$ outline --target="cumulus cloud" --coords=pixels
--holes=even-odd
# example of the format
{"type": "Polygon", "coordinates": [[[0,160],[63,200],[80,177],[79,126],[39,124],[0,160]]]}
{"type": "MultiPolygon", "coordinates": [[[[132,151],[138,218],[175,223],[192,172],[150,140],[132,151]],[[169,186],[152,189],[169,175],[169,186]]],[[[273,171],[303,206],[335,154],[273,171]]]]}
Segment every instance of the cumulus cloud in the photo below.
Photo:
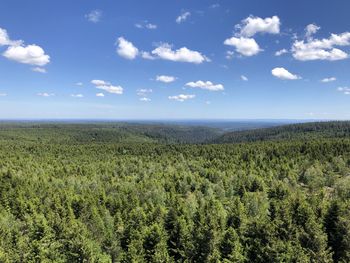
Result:
{"type": "Polygon", "coordinates": [[[189,82],[185,84],[186,86],[194,88],[198,88],[213,91],[219,91],[224,90],[224,86],[221,84],[214,84],[210,81],[205,81],[199,80],[195,82],[189,82]]]}
{"type": "Polygon", "coordinates": [[[320,27],[314,24],[310,24],[306,26],[305,31],[305,36],[308,40],[312,40],[313,36],[320,28],[320,27]]]}
{"type": "Polygon", "coordinates": [[[195,95],[189,94],[178,94],[180,95],[169,96],[168,99],[173,100],[174,100],[181,102],[185,102],[183,101],[195,98],[195,95]]]}
{"type": "Polygon", "coordinates": [[[100,10],[92,10],[90,13],[85,15],[86,18],[91,22],[95,23],[99,22],[102,16],[102,11],[100,10]]]}
{"type": "Polygon", "coordinates": [[[143,51],[141,53],[141,57],[145,59],[151,60],[155,60],[156,58],[156,57],[151,55],[149,52],[143,51]]]}
{"type": "Polygon", "coordinates": [[[180,24],[181,23],[187,20],[188,18],[191,14],[190,12],[186,11],[187,12],[182,12],[181,15],[179,15],[176,19],[176,23],[180,24]]]}
{"type": "Polygon", "coordinates": [[[83,83],[82,82],[78,82],[74,84],[78,86],[83,86],[83,83]]]}
{"type": "Polygon", "coordinates": [[[230,38],[225,40],[223,44],[235,47],[236,52],[237,52],[245,56],[252,56],[258,54],[261,50],[255,39],[251,38],[239,37],[232,37],[230,38]]]}
{"type": "Polygon", "coordinates": [[[151,29],[149,30],[157,29],[157,25],[155,24],[149,23],[146,19],[145,21],[138,23],[135,24],[135,28],[136,27],[140,29],[151,29]]]}
{"type": "Polygon", "coordinates": [[[131,60],[136,58],[136,57],[139,53],[138,49],[130,42],[124,38],[123,37],[119,37],[117,41],[118,48],[117,49],[117,53],[122,57],[131,60]]]}
{"type": "Polygon", "coordinates": [[[84,97],[83,94],[71,94],[71,97],[76,98],[83,98],[84,97]]]}
{"type": "Polygon", "coordinates": [[[100,89],[113,94],[117,94],[118,95],[123,94],[123,88],[121,86],[117,86],[109,85],[107,86],[97,86],[96,88],[100,89]]]}
{"type": "Polygon", "coordinates": [[[346,46],[350,46],[350,32],[346,32],[339,34],[333,34],[328,38],[319,39],[315,39],[311,36],[320,29],[318,26],[311,24],[306,27],[306,40],[297,40],[293,43],[292,48],[293,57],[298,60],[304,61],[317,60],[327,60],[331,61],[340,60],[348,58],[348,54],[342,50],[336,47],[346,46]]]}
{"type": "Polygon", "coordinates": [[[174,82],[176,79],[177,78],[173,76],[163,75],[157,75],[156,78],[156,80],[161,82],[168,83],[174,82]]]}
{"type": "Polygon", "coordinates": [[[278,16],[274,16],[265,18],[250,16],[240,22],[242,23],[235,26],[236,32],[234,36],[225,40],[223,44],[235,47],[236,52],[237,52],[244,56],[252,56],[258,54],[261,50],[257,42],[252,38],[255,34],[260,33],[278,34],[280,31],[280,21],[278,16]]]}
{"type": "Polygon", "coordinates": [[[201,54],[200,52],[191,50],[185,47],[176,50],[172,50],[172,46],[171,45],[167,43],[163,43],[152,51],[151,54],[148,53],[147,55],[151,55],[151,57],[156,58],[173,61],[180,62],[185,62],[199,64],[208,61],[210,61],[206,56],[201,54]]]}
{"type": "Polygon", "coordinates": [[[99,97],[104,97],[105,96],[104,93],[96,93],[96,96],[99,97]]]}
{"type": "Polygon", "coordinates": [[[248,81],[248,78],[246,76],[242,75],[241,76],[241,80],[246,81],[248,81]]]}
{"type": "Polygon", "coordinates": [[[151,89],[138,89],[137,91],[137,95],[140,96],[144,97],[148,95],[148,94],[153,92],[153,90],[151,89]]]}
{"type": "Polygon", "coordinates": [[[275,56],[280,56],[289,52],[288,51],[287,49],[282,49],[280,50],[279,50],[275,52],[275,56]]]}
{"type": "Polygon", "coordinates": [[[237,25],[236,24],[236,29],[240,30],[240,31],[239,35],[242,36],[247,37],[251,37],[255,35],[257,33],[261,33],[278,34],[280,31],[280,20],[278,16],[274,16],[265,18],[264,19],[259,17],[250,16],[243,20],[242,20],[241,24],[237,25]]]}
{"type": "Polygon", "coordinates": [[[40,66],[44,66],[50,62],[50,58],[49,55],[45,54],[44,50],[39,46],[35,45],[29,45],[25,46],[9,46],[5,52],[4,51],[3,56],[11,60],[21,63],[40,66]]]}
{"type": "Polygon", "coordinates": [[[22,44],[23,41],[19,40],[20,41],[15,41],[11,40],[6,30],[1,28],[0,29],[0,46],[18,45],[22,44]]]}
{"type": "Polygon", "coordinates": [[[113,85],[109,82],[102,80],[92,80],[91,83],[96,86],[97,89],[100,89],[105,91],[109,93],[120,95],[123,94],[123,88],[120,86],[115,86],[113,85]]]}
{"type": "Polygon", "coordinates": [[[103,80],[92,80],[91,83],[96,86],[101,86],[110,85],[110,83],[103,80]]]}
{"type": "Polygon", "coordinates": [[[11,42],[7,32],[5,29],[0,28],[0,46],[6,45],[10,45],[11,42]]]}
{"type": "Polygon", "coordinates": [[[272,72],[272,75],[280,79],[287,80],[294,80],[302,78],[298,76],[289,72],[289,71],[282,67],[277,67],[273,69],[272,68],[271,74],[272,72]]]}
{"type": "MultiPolygon", "coordinates": [[[[50,58],[40,46],[34,44],[30,45],[24,45],[24,41],[20,40],[15,41],[10,39],[8,34],[5,29],[0,28],[0,46],[8,46],[6,50],[1,54],[5,57],[11,60],[21,63],[33,65],[38,66],[43,66],[50,62],[50,58]]],[[[46,73],[45,69],[41,68],[34,68],[31,70],[39,72],[46,73]]]]}
{"type": "Polygon", "coordinates": [[[50,97],[56,95],[54,93],[50,93],[45,92],[41,93],[37,93],[38,96],[46,97],[50,97]]]}
{"type": "Polygon", "coordinates": [[[32,71],[42,73],[46,73],[47,72],[45,68],[37,67],[35,67],[31,69],[32,71]]]}
{"type": "Polygon", "coordinates": [[[325,78],[321,80],[321,82],[326,83],[336,81],[336,78],[334,77],[328,77],[330,78],[325,78]]]}
{"type": "Polygon", "coordinates": [[[140,101],[147,102],[151,101],[151,99],[146,97],[143,97],[139,99],[140,101]]]}
{"type": "Polygon", "coordinates": [[[225,52],[227,53],[226,54],[225,58],[228,59],[232,59],[234,56],[234,52],[229,50],[225,52]]]}
{"type": "Polygon", "coordinates": [[[350,87],[339,87],[336,89],[340,92],[341,92],[346,95],[350,95],[350,87]]]}

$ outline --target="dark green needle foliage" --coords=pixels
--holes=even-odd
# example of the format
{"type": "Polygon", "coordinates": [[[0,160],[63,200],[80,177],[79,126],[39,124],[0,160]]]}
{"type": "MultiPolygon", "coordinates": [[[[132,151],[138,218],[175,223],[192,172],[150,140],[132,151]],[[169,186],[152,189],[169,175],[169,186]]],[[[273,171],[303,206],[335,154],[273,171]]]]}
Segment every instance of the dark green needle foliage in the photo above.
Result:
{"type": "Polygon", "coordinates": [[[146,125],[108,124],[23,124],[5,123],[0,125],[0,262],[248,262],[322,262],[350,262],[350,148],[349,123],[345,122],[297,125],[235,133],[226,135],[224,142],[231,138],[235,144],[203,144],[216,138],[218,143],[222,132],[211,128],[146,125]]]}

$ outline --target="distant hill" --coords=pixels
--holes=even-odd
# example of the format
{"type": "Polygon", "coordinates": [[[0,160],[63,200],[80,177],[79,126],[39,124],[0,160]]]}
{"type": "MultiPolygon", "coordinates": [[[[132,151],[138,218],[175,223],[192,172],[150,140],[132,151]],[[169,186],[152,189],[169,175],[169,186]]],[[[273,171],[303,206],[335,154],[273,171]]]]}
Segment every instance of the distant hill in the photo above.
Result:
{"type": "Polygon", "coordinates": [[[159,123],[128,123],[124,122],[88,123],[59,123],[7,122],[0,123],[0,140],[8,140],[25,142],[62,143],[82,144],[87,143],[151,143],[174,144],[189,144],[234,143],[277,140],[283,140],[329,138],[337,138],[350,137],[350,121],[333,121],[331,122],[315,122],[277,126],[266,128],[261,128],[255,124],[246,123],[245,125],[240,124],[232,125],[230,129],[245,129],[227,132],[226,128],[219,128],[200,126],[159,123]]]}
{"type": "Polygon", "coordinates": [[[212,140],[223,134],[223,131],[217,128],[197,126],[186,126],[158,124],[118,123],[36,123],[14,123],[0,123],[0,140],[4,140],[37,141],[55,143],[70,142],[74,144],[79,143],[87,143],[91,142],[100,143],[138,143],[142,142],[157,143],[201,143],[212,140]]]}
{"type": "Polygon", "coordinates": [[[337,138],[350,137],[350,121],[330,121],[326,122],[316,122],[297,124],[286,125],[275,127],[268,128],[239,131],[230,132],[226,133],[219,137],[212,140],[212,143],[239,143],[244,142],[267,141],[274,140],[272,141],[283,140],[305,139],[303,140],[322,138],[337,138]]]}

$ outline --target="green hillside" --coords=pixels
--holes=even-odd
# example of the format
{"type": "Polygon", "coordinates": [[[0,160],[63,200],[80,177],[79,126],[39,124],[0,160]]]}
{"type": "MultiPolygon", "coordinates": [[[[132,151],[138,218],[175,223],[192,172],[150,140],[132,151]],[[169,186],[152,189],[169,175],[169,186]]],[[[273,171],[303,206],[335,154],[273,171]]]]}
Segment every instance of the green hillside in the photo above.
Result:
{"type": "Polygon", "coordinates": [[[166,125],[162,124],[148,124],[126,123],[49,123],[0,123],[0,140],[14,140],[35,141],[48,143],[60,143],[64,142],[77,143],[88,143],[90,142],[103,143],[132,142],[130,143],[141,142],[176,143],[200,143],[212,140],[223,133],[220,129],[207,127],[197,126],[166,125]]]}
{"type": "Polygon", "coordinates": [[[230,132],[226,133],[219,137],[214,139],[212,142],[217,143],[233,143],[248,142],[276,140],[299,140],[297,139],[306,140],[312,139],[331,138],[350,138],[350,121],[333,121],[331,122],[313,122],[307,123],[286,125],[275,127],[270,128],[256,129],[241,131],[230,132]]]}

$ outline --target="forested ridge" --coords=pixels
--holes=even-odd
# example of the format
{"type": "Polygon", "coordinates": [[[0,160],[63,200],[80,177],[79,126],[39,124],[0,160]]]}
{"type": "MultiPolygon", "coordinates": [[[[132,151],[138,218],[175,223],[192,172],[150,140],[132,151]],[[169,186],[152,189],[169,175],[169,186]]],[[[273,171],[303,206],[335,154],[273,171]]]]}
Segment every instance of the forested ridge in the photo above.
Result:
{"type": "Polygon", "coordinates": [[[163,124],[118,123],[59,123],[44,123],[40,122],[36,123],[27,122],[17,123],[6,123],[0,123],[0,139],[35,141],[53,143],[69,142],[74,144],[79,143],[85,143],[96,142],[105,143],[128,142],[132,143],[139,142],[176,143],[199,143],[208,142],[223,134],[222,130],[215,128],[199,126],[167,125],[163,124]]]}
{"type": "MultiPolygon", "coordinates": [[[[192,128],[164,127],[147,127],[116,124],[0,124],[0,262],[265,262],[350,262],[350,138],[345,132],[349,126],[349,122],[332,122],[327,125],[323,123],[301,124],[311,131],[302,130],[298,125],[280,127],[282,134],[295,134],[291,137],[285,136],[280,139],[270,135],[258,140],[234,140],[235,144],[203,144],[220,136],[221,131],[197,126],[199,145],[188,139],[196,134],[192,128]]],[[[259,130],[248,131],[257,134],[259,130]]]]}
{"type": "Polygon", "coordinates": [[[241,131],[228,132],[212,140],[213,143],[232,143],[247,142],[260,141],[283,140],[287,140],[300,139],[305,140],[309,139],[330,138],[346,138],[350,137],[350,121],[326,121],[324,122],[314,122],[298,124],[292,124],[279,126],[271,128],[253,129],[241,131]]]}

